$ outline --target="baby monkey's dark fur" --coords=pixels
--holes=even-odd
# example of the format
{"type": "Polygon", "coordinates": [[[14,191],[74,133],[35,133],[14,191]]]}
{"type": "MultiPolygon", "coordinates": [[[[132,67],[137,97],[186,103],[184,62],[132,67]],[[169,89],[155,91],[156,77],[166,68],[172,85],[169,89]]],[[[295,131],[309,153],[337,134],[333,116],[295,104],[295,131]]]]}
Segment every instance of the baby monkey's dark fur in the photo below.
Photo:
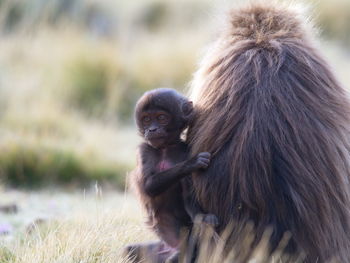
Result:
{"type": "MultiPolygon", "coordinates": [[[[172,257],[172,262],[176,262],[178,257],[178,250],[180,242],[180,230],[187,227],[190,231],[195,216],[203,213],[192,193],[191,178],[191,173],[208,167],[211,155],[207,152],[202,152],[189,160],[189,148],[181,139],[181,134],[188,124],[193,115],[193,109],[192,102],[174,90],[161,88],[147,92],[140,98],[136,105],[135,116],[140,135],[146,140],[138,148],[138,166],[133,180],[142,203],[147,211],[148,219],[147,223],[159,237],[163,241],[155,243],[131,245],[127,249],[130,255],[134,257],[136,262],[140,260],[146,260],[154,262],[164,262],[168,257],[172,257]],[[147,254],[152,254],[154,258],[145,258],[141,254],[140,249],[146,250],[147,254]]],[[[213,225],[217,224],[215,215],[203,215],[203,221],[213,225]]]]}

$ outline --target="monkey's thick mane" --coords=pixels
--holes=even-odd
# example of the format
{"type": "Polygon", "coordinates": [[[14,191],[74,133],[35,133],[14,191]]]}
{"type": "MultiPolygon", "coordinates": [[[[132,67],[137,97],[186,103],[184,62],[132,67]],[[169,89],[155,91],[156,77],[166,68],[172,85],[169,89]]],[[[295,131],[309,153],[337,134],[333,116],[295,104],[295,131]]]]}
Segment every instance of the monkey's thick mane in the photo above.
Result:
{"type": "Polygon", "coordinates": [[[349,151],[350,109],[346,93],[334,77],[327,64],[320,56],[313,46],[309,37],[310,31],[301,15],[294,10],[283,5],[274,5],[269,3],[254,5],[230,12],[230,21],[226,30],[203,61],[199,70],[195,76],[192,87],[192,97],[199,113],[189,130],[188,139],[194,155],[205,150],[214,154],[210,167],[203,175],[194,176],[195,189],[201,203],[206,210],[219,216],[225,226],[231,220],[253,220],[256,226],[257,236],[268,225],[272,226],[276,237],[284,231],[290,231],[295,242],[312,258],[318,258],[320,262],[333,256],[339,257],[341,262],[349,262],[350,240],[350,196],[349,191],[350,159],[349,151]]]}

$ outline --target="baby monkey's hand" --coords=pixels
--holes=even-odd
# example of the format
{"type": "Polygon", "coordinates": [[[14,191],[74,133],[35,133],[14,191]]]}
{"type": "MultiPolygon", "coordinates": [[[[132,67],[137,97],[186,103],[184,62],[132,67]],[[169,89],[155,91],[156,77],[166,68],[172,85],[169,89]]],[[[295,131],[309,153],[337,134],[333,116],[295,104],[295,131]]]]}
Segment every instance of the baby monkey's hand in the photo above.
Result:
{"type": "Polygon", "coordinates": [[[211,155],[209,152],[202,152],[198,154],[196,158],[195,163],[194,165],[196,169],[205,169],[209,166],[211,155]]]}
{"type": "Polygon", "coordinates": [[[215,227],[219,225],[219,221],[216,215],[212,214],[204,214],[203,217],[203,223],[204,223],[211,226],[215,228],[215,227]]]}

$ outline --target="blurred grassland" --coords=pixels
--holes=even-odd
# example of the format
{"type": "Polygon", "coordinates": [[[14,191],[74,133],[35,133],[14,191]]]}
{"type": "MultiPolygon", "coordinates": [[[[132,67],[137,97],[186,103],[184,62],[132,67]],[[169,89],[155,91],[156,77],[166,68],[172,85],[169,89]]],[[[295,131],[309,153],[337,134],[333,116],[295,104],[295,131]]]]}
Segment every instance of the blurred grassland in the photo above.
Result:
{"type": "MultiPolygon", "coordinates": [[[[86,0],[0,0],[0,179],[2,183],[15,187],[37,187],[56,183],[84,187],[96,181],[107,182],[122,189],[125,182],[125,174],[135,166],[135,150],[139,140],[133,125],[133,108],[136,100],[145,90],[165,86],[185,91],[205,46],[221,31],[219,18],[228,6],[234,6],[235,2],[202,0],[178,1],[145,0],[139,1],[86,0]]],[[[349,70],[350,66],[350,2],[346,0],[316,0],[311,3],[311,12],[320,28],[323,52],[346,87],[350,86],[349,70]]]]}

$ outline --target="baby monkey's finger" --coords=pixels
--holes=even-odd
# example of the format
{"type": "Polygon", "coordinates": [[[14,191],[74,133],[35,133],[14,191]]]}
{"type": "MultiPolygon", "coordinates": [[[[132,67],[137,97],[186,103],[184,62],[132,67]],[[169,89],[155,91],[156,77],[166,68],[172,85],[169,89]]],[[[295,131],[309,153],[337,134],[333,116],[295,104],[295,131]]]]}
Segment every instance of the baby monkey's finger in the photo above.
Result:
{"type": "Polygon", "coordinates": [[[198,157],[201,157],[208,158],[208,160],[211,156],[212,155],[208,152],[202,152],[198,154],[198,157]]]}
{"type": "Polygon", "coordinates": [[[209,164],[210,163],[210,159],[205,158],[201,157],[199,157],[198,160],[199,161],[209,164]]]}

